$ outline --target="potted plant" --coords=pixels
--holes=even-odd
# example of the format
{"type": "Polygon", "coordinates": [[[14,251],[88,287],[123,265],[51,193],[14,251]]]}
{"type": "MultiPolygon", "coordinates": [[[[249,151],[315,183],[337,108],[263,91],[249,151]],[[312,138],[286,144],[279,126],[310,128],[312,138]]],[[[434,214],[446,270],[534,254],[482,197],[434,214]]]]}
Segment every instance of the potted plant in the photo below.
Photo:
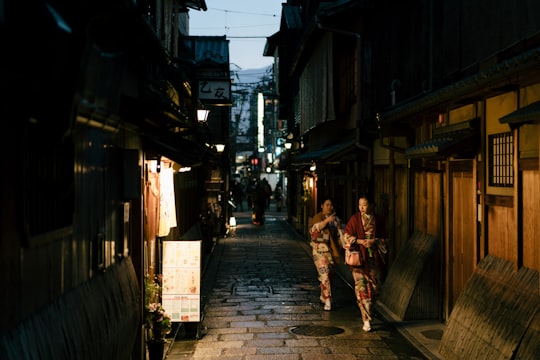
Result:
{"type": "Polygon", "coordinates": [[[161,303],[161,285],[157,281],[152,281],[146,277],[145,280],[145,316],[146,338],[149,354],[151,360],[157,359],[162,360],[164,347],[166,341],[165,339],[166,335],[170,333],[172,325],[170,315],[167,314],[161,303]]]}

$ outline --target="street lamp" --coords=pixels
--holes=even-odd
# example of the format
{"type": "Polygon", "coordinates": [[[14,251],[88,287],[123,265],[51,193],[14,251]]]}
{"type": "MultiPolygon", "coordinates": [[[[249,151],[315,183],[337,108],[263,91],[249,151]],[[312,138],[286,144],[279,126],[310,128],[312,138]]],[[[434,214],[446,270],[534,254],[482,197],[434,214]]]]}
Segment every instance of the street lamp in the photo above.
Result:
{"type": "Polygon", "coordinates": [[[225,144],[215,144],[216,150],[218,153],[222,153],[223,152],[225,148],[225,144]]]}
{"type": "Polygon", "coordinates": [[[204,123],[207,121],[210,110],[204,109],[197,109],[197,119],[199,123],[204,123]]]}

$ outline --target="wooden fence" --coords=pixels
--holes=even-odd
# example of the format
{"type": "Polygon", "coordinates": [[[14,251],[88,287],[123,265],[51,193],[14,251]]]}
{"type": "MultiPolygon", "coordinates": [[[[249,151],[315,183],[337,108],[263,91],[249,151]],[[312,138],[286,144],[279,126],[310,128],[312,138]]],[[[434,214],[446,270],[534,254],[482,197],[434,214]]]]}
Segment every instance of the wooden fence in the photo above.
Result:
{"type": "Polygon", "coordinates": [[[141,326],[140,293],[134,268],[130,258],[120,261],[103,273],[96,276],[89,282],[71,291],[24,321],[16,328],[0,337],[0,356],[3,360],[40,359],[89,359],[131,359],[134,345],[141,326]]]}
{"type": "Polygon", "coordinates": [[[512,262],[493,256],[489,255],[480,262],[478,267],[455,304],[442,338],[439,352],[446,359],[537,359],[540,352],[540,314],[539,275],[537,271],[522,267],[516,272],[512,262]]]}

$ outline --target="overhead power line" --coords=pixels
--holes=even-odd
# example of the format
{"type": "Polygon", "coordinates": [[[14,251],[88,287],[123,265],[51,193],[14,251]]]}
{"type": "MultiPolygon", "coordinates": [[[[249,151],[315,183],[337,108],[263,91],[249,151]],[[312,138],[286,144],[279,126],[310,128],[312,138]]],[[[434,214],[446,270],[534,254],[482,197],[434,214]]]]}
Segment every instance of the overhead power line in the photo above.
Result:
{"type": "Polygon", "coordinates": [[[223,9],[212,8],[208,8],[208,10],[222,11],[228,13],[234,13],[250,15],[267,16],[273,17],[277,17],[277,15],[275,14],[259,13],[247,12],[231,10],[223,9]]]}
{"type": "Polygon", "coordinates": [[[230,39],[235,39],[246,38],[261,39],[265,39],[269,36],[228,36],[227,34],[227,38],[230,39]]]}

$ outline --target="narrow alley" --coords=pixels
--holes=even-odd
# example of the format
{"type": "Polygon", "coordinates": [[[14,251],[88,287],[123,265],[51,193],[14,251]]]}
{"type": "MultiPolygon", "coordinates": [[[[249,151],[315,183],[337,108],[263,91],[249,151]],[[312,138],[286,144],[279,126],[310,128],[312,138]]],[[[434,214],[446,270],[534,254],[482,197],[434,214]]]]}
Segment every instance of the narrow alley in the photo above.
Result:
{"type": "Polygon", "coordinates": [[[249,212],[235,213],[238,224],[236,234],[219,240],[205,273],[202,288],[205,309],[198,333],[186,331],[193,323],[181,328],[167,351],[166,359],[289,359],[293,360],[324,359],[420,359],[427,358],[409,342],[391,325],[378,316],[373,323],[373,330],[368,333],[363,331],[360,313],[355,304],[353,291],[339,270],[334,278],[333,293],[333,309],[325,312],[319,300],[319,291],[316,271],[312,262],[309,244],[295,233],[285,219],[284,213],[270,212],[266,214],[266,223],[262,226],[251,225],[249,212]]]}

